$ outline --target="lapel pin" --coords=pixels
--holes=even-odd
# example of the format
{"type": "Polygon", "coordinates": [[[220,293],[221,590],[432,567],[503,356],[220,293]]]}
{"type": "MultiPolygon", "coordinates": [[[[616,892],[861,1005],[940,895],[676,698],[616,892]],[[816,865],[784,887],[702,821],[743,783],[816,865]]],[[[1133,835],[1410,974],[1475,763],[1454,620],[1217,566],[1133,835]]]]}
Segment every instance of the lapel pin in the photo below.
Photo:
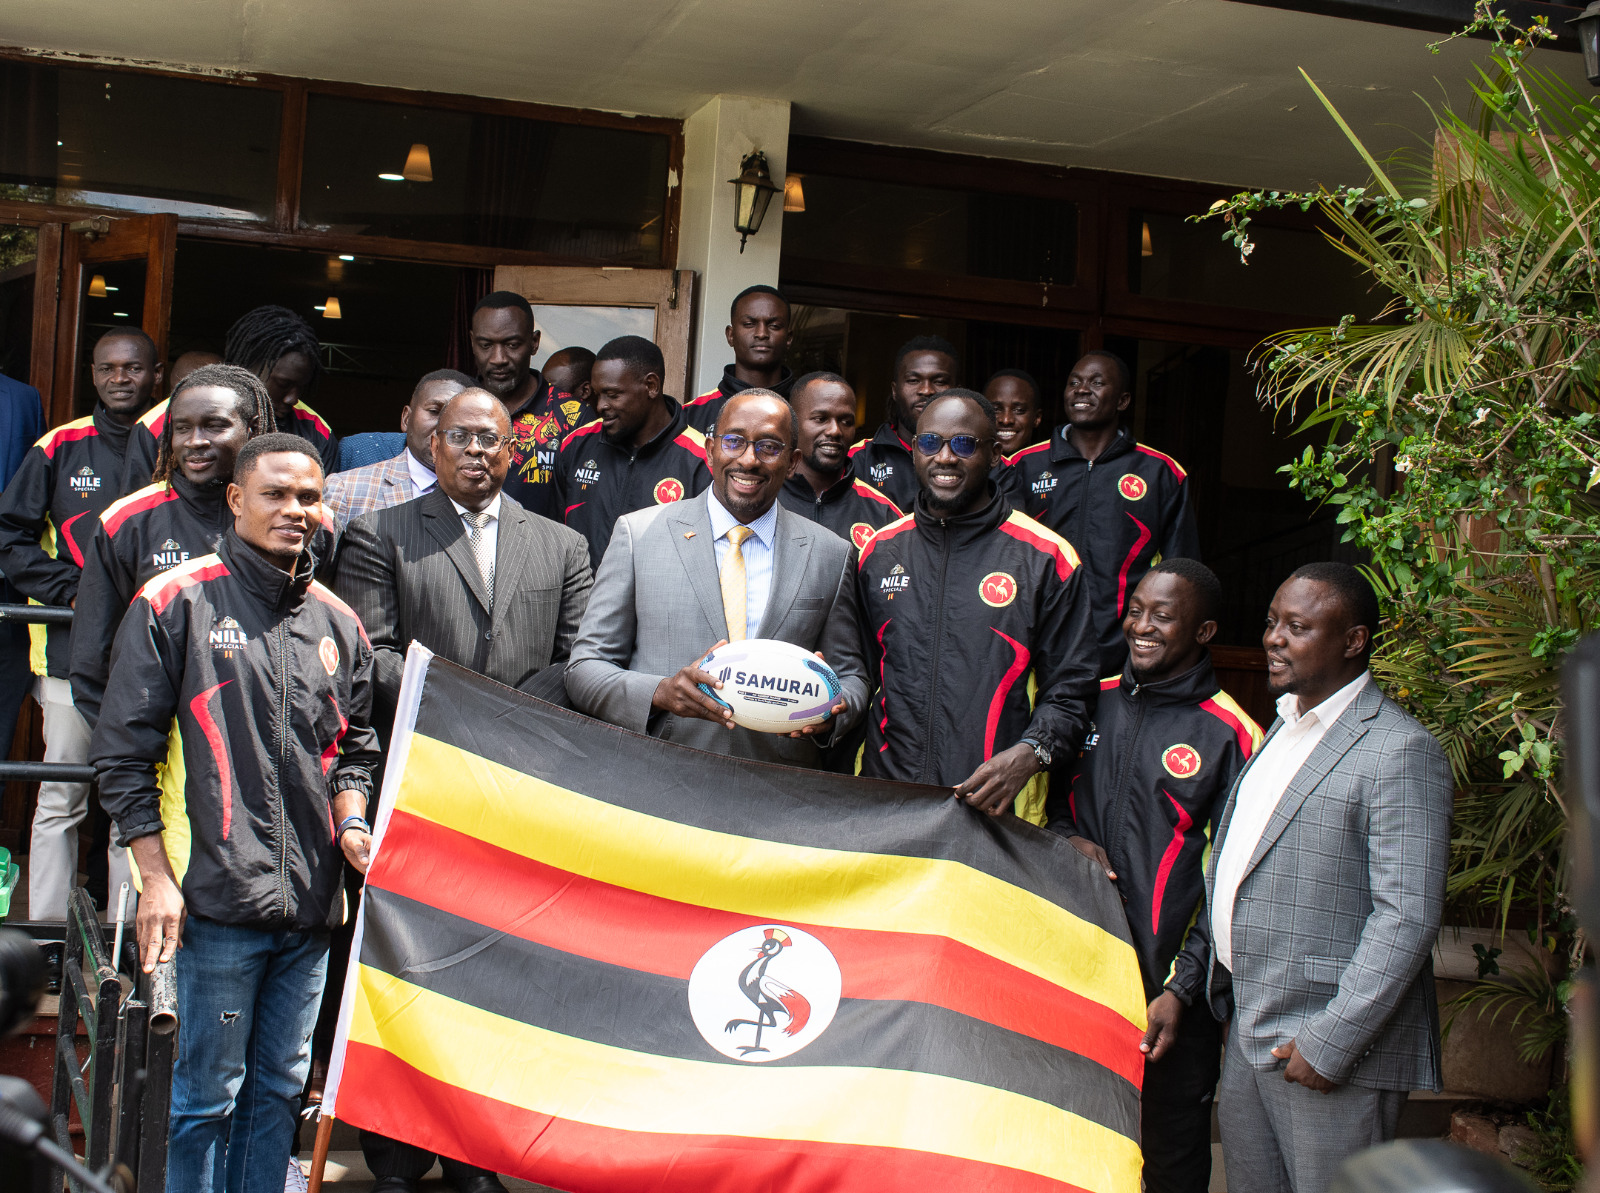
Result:
{"type": "Polygon", "coordinates": [[[694,538],[696,532],[692,531],[688,531],[690,532],[685,532],[683,536],[686,540],[694,538]]]}

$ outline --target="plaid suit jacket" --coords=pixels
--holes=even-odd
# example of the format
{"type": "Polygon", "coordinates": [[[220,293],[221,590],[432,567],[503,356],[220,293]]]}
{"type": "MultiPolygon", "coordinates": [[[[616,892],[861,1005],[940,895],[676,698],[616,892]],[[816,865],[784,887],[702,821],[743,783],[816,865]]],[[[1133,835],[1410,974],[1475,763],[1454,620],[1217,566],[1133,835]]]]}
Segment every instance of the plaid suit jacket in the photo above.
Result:
{"type": "Polygon", "coordinates": [[[325,487],[324,503],[333,513],[341,530],[357,517],[409,501],[416,495],[403,449],[400,454],[387,460],[328,476],[325,487]]]}
{"type": "MultiPolygon", "coordinates": [[[[1314,1069],[1332,1081],[1385,1090],[1442,1089],[1441,1050],[1431,954],[1439,932],[1449,851],[1453,783],[1445,754],[1430,733],[1369,682],[1329,730],[1288,785],[1254,852],[1236,895],[1232,926],[1232,972],[1206,959],[1206,990],[1214,1016],[1232,1019],[1245,1058],[1258,1070],[1268,1071],[1280,1064],[1270,1050],[1292,1039],[1314,1069]]],[[[1206,874],[1208,906],[1214,896],[1215,873],[1247,766],[1229,793],[1206,874]]]]}

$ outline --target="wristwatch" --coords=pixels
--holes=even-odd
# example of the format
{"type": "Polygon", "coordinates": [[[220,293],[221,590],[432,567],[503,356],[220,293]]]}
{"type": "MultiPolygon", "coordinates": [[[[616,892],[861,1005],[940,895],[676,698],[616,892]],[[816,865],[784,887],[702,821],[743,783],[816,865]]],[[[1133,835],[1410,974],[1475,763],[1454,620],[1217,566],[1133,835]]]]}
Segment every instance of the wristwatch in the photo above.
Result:
{"type": "Polygon", "coordinates": [[[1030,747],[1038,762],[1041,771],[1048,770],[1052,763],[1052,753],[1040,743],[1034,739],[1024,737],[1020,742],[1030,747]]]}

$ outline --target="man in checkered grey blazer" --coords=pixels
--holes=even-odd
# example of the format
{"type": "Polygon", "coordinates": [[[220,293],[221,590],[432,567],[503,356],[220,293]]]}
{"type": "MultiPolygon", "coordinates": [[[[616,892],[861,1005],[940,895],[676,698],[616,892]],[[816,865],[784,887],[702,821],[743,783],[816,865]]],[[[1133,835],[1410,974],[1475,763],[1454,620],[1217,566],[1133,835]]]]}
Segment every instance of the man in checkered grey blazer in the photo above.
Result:
{"type": "Polygon", "coordinates": [[[401,430],[406,436],[406,449],[391,459],[330,475],[325,482],[324,502],[333,513],[340,531],[357,517],[409,501],[433,489],[435,482],[431,437],[441,411],[453,396],[475,384],[469,376],[455,370],[444,369],[429,373],[419,381],[407,406],[402,410],[401,430]]]}
{"type": "Polygon", "coordinates": [[[1439,1024],[1430,955],[1439,931],[1449,848],[1453,784],[1445,754],[1426,729],[1380,692],[1367,669],[1378,602],[1366,579],[1348,565],[1325,563],[1300,568],[1276,591],[1263,638],[1279,719],[1228,795],[1207,874],[1209,932],[1196,932],[1177,964],[1204,978],[1209,1009],[1220,1020],[1232,1018],[1217,1101],[1229,1193],[1323,1193],[1344,1157],[1392,1137],[1408,1090],[1442,1088],[1439,1024]]]}

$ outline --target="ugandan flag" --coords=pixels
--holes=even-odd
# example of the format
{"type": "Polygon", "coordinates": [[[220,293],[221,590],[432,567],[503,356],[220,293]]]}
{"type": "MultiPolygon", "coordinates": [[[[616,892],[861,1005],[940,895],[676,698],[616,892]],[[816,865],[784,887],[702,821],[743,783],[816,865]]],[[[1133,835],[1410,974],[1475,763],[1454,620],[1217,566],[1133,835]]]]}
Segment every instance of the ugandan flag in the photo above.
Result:
{"type": "Polygon", "coordinates": [[[1115,889],[1065,841],[1012,817],[992,821],[938,790],[740,761],[633,734],[526,697],[411,648],[324,1113],[480,1166],[577,1193],[924,1193],[928,1190],[1137,1193],[1143,987],[1115,889]]]}

